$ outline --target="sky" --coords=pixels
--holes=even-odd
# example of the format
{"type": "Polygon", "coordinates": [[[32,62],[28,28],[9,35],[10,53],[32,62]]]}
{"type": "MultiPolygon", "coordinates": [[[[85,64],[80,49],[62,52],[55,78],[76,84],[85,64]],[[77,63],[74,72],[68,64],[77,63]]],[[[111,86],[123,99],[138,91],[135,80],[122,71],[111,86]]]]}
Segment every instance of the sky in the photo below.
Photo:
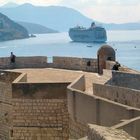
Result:
{"type": "Polygon", "coordinates": [[[112,23],[119,23],[136,22],[140,21],[140,0],[0,0],[0,5],[2,5],[8,2],[14,2],[20,4],[26,3],[30,3],[34,5],[40,5],[44,6],[55,5],[65,6],[73,8],[79,11],[83,14],[93,19],[101,22],[112,23]]]}

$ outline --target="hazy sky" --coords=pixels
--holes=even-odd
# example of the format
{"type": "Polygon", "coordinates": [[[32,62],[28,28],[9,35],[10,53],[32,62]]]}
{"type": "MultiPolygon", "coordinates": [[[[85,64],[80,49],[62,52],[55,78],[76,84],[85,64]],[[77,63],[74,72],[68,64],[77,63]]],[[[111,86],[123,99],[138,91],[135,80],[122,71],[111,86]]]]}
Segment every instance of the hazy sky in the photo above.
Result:
{"type": "Polygon", "coordinates": [[[31,3],[35,5],[58,5],[70,7],[77,9],[85,15],[93,19],[100,21],[109,23],[112,22],[118,23],[131,22],[140,21],[140,0],[0,0],[0,5],[4,4],[8,2],[15,2],[20,4],[23,3],[31,3]]]}

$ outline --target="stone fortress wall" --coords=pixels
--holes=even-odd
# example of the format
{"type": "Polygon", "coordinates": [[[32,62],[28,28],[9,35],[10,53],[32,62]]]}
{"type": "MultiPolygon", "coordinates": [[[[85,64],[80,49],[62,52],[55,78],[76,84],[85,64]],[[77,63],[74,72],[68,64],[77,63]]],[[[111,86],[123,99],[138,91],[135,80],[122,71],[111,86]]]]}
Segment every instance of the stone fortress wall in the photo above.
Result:
{"type": "Polygon", "coordinates": [[[24,139],[39,139],[43,140],[50,139],[62,139],[67,140],[69,136],[68,129],[69,131],[69,118],[67,109],[66,92],[66,87],[71,83],[27,83],[26,81],[22,82],[24,78],[22,77],[13,82],[12,87],[13,95],[12,93],[13,99],[12,98],[13,112],[13,127],[12,131],[13,133],[11,138],[15,140],[24,139]]]}
{"type": "Polygon", "coordinates": [[[69,136],[68,130],[69,118],[67,109],[66,92],[66,87],[71,83],[27,83],[27,78],[26,74],[3,71],[0,72],[1,76],[0,79],[1,81],[0,86],[0,100],[1,98],[0,109],[1,118],[0,125],[0,139],[4,140],[8,140],[10,139],[14,140],[37,139],[45,140],[48,139],[62,139],[67,140],[69,136]]]}
{"type": "MultiPolygon", "coordinates": [[[[84,73],[73,82],[56,82],[38,83],[28,82],[28,78],[26,73],[13,72],[2,70],[0,72],[0,139],[5,140],[68,140],[69,138],[73,139],[96,140],[108,139],[117,140],[124,140],[126,139],[131,140],[140,139],[140,135],[139,133],[140,129],[139,84],[139,74],[133,70],[120,68],[124,70],[120,72],[112,72],[112,78],[104,84],[97,83],[93,83],[93,93],[89,94],[85,91],[86,87],[86,81],[84,73]],[[122,81],[119,83],[119,78],[122,81]]],[[[47,63],[47,57],[16,57],[16,64],[14,68],[47,68],[46,67],[77,70],[91,72],[98,72],[98,60],[94,59],[62,57],[53,57],[53,63],[47,63]]],[[[0,58],[0,68],[4,69],[13,68],[10,64],[9,58],[0,58]]],[[[114,61],[106,61],[106,65],[101,65],[107,69],[112,69],[114,61]]],[[[104,70],[102,75],[108,74],[112,71],[109,70],[104,70]]]]}
{"type": "MultiPolygon", "coordinates": [[[[94,124],[102,126],[110,127],[114,128],[123,129],[130,134],[135,137],[139,140],[140,138],[139,132],[140,128],[140,117],[139,119],[140,113],[140,109],[138,108],[134,108],[130,106],[126,105],[122,105],[124,104],[114,101],[109,100],[105,97],[95,95],[95,90],[93,90],[93,95],[89,95],[85,93],[82,89],[84,89],[84,87],[78,88],[77,89],[75,85],[71,85],[67,88],[69,89],[67,94],[68,96],[68,107],[70,115],[70,117],[75,123],[88,124],[94,124]]],[[[101,88],[101,93],[107,95],[105,94],[106,92],[106,88],[103,89],[99,86],[95,84],[95,89],[98,89],[98,92],[101,88]]],[[[84,84],[84,80],[82,75],[77,82],[81,83],[83,80],[83,84],[80,84],[81,86],[84,84]]],[[[131,101],[131,105],[133,103],[133,99],[135,96],[132,91],[131,101]]],[[[110,89],[107,93],[112,93],[116,91],[114,89],[110,89]]],[[[80,130],[79,133],[79,138],[83,136],[80,135],[80,130]]]]}
{"type": "Polygon", "coordinates": [[[103,85],[99,84],[93,84],[93,91],[95,95],[117,102],[134,107],[140,108],[140,78],[140,74],[136,74],[120,72],[112,72],[112,77],[107,83],[103,85]]]}
{"type": "Polygon", "coordinates": [[[10,139],[10,128],[12,125],[12,120],[11,116],[12,112],[12,81],[18,77],[21,73],[17,73],[4,71],[0,71],[0,139],[4,140],[9,139],[10,139]]]}
{"type": "Polygon", "coordinates": [[[24,67],[28,68],[32,68],[30,67],[34,68],[41,67],[39,68],[44,67],[46,66],[47,58],[48,57],[38,56],[33,57],[35,56],[31,57],[33,56],[29,57],[16,57],[16,64],[14,66],[10,64],[10,59],[11,58],[7,57],[0,58],[0,68],[2,69],[6,69],[14,67],[17,68],[26,68],[24,67]]]}
{"type": "Polygon", "coordinates": [[[10,58],[8,57],[0,58],[0,67],[1,69],[14,68],[44,68],[48,67],[55,68],[65,69],[76,70],[80,70],[92,72],[97,72],[98,67],[97,64],[97,59],[85,58],[67,57],[60,57],[56,56],[52,57],[52,63],[50,63],[48,62],[48,58],[43,56],[34,56],[30,57],[16,57],[16,64],[14,66],[10,64],[10,58]]]}

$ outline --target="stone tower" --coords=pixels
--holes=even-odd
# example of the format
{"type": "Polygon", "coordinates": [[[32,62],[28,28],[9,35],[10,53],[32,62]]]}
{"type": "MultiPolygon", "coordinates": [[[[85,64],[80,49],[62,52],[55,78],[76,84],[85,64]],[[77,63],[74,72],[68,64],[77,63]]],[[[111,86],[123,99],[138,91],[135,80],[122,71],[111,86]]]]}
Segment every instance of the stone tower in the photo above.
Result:
{"type": "Polygon", "coordinates": [[[114,56],[116,56],[115,51],[111,46],[107,45],[103,45],[98,51],[97,53],[98,63],[98,73],[101,74],[103,73],[103,69],[107,68],[106,67],[106,62],[107,60],[111,61],[115,61],[116,57],[114,56]]]}

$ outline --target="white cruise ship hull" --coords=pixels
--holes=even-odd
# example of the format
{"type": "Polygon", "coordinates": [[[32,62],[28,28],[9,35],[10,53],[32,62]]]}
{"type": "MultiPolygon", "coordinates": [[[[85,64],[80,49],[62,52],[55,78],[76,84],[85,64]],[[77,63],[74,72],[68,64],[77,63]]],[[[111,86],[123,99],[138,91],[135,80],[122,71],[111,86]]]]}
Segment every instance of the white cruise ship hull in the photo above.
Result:
{"type": "Polygon", "coordinates": [[[106,42],[107,40],[106,30],[104,28],[100,27],[97,27],[93,29],[81,29],[71,28],[69,31],[69,35],[72,40],[78,42],[106,42]]]}

